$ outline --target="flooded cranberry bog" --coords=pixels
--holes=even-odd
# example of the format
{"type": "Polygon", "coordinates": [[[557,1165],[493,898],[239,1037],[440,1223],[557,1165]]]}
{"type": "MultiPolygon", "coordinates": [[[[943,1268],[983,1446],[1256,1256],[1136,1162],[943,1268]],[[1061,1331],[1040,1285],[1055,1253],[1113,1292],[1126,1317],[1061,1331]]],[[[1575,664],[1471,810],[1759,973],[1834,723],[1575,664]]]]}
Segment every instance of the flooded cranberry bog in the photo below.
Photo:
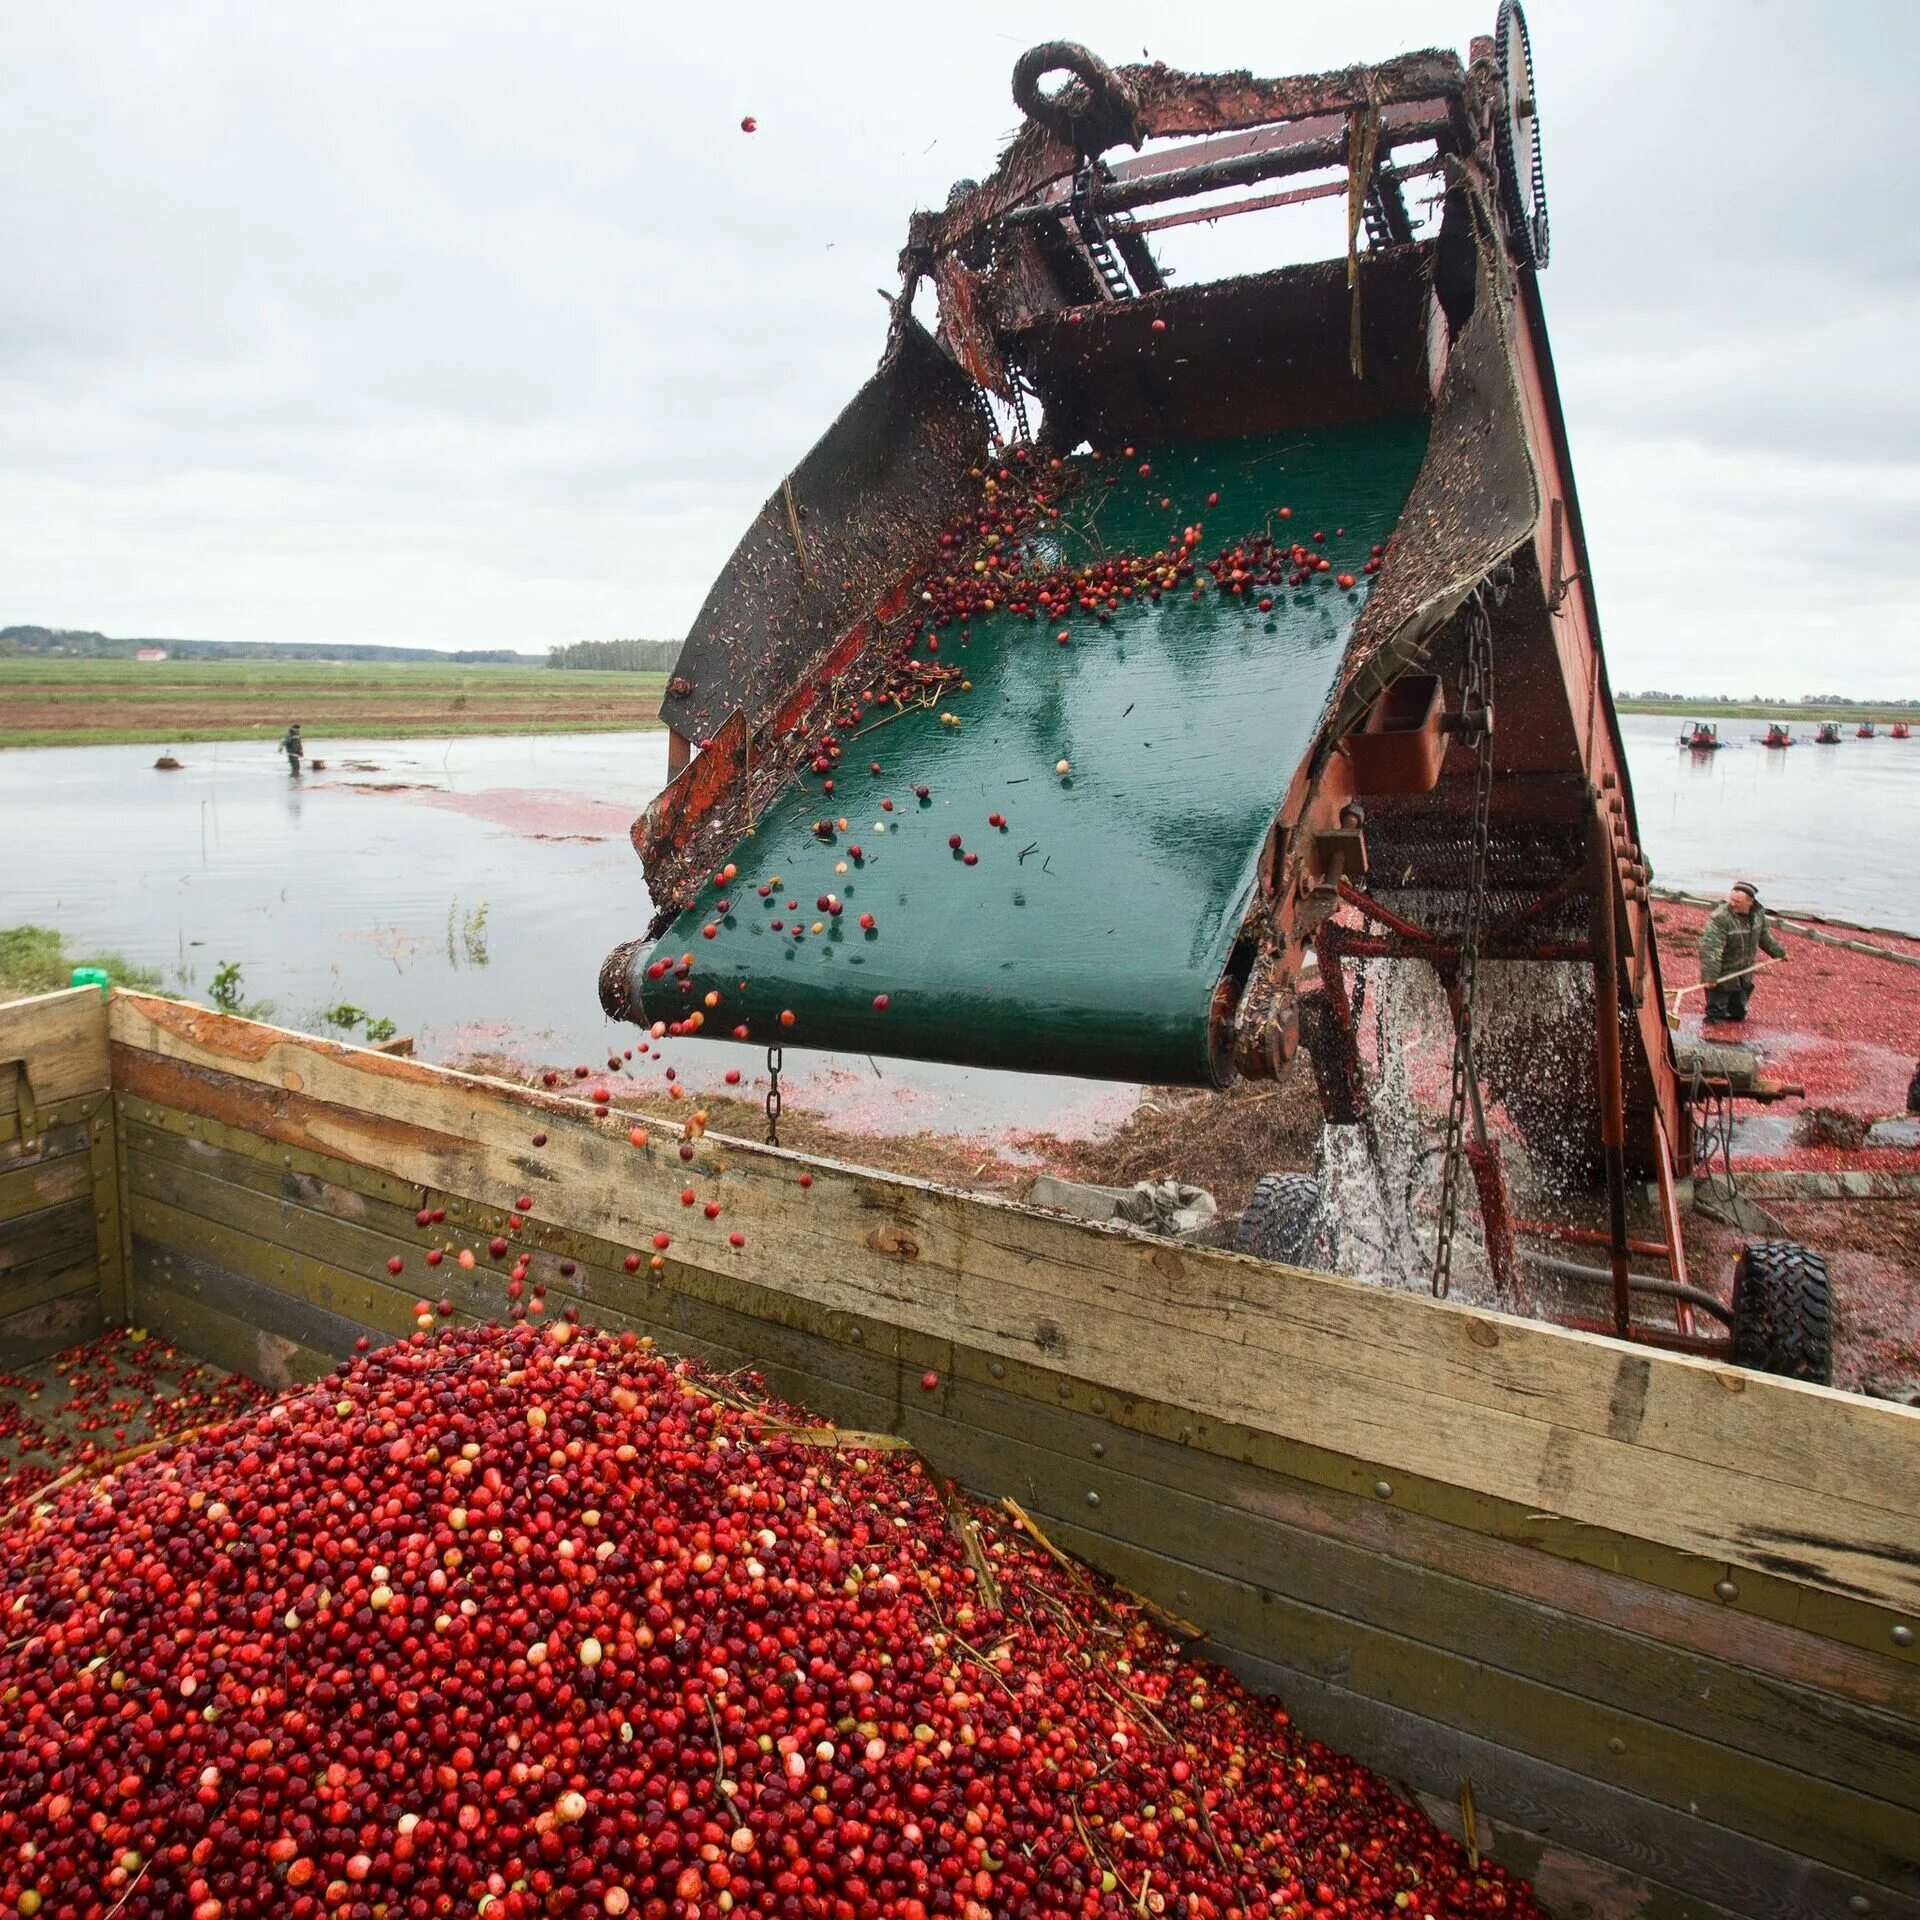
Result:
{"type": "MultiPolygon", "coordinates": [[[[278,1418],[323,1462],[313,1526],[272,1551],[326,1558],[338,1592],[413,1592],[422,1634],[477,1521],[438,1475],[469,1444],[500,1501],[557,1481],[572,1508],[613,1501],[571,1444],[616,1432],[617,1411],[547,1400],[572,1439],[534,1479],[489,1423],[531,1419],[527,1365],[492,1359],[479,1324],[595,1326],[702,1364],[708,1410],[813,1433],[822,1421],[899,1475],[898,1441],[983,1502],[990,1563],[1046,1583],[1044,1539],[1141,1598],[1099,1589],[1121,1641],[1157,1621],[1118,1697],[1144,1761],[1240,1779],[1173,1823],[1165,1788],[1140,1786],[1128,1819],[1090,1786],[1078,1816],[1128,1827],[1160,1806],[1159,1853],[1094,1826],[1059,1883],[1092,1894],[1158,1858],[1219,1864],[1246,1781],[1279,1763],[1249,1735],[1215,1755],[1199,1709],[1155,1706],[1182,1661],[1217,1661],[1282,1703],[1304,1736],[1354,1754],[1564,1913],[1912,1911],[1920,1719],[1919,1414],[1817,1387],[1056,1216],[656,1121],[637,1130],[585,1100],[505,1086],[155,998],[81,989],[0,1010],[0,1356],[11,1370],[123,1322],[290,1396],[278,1418]],[[505,1398],[453,1449],[411,1393],[447,1338],[446,1366],[491,1369],[505,1398]],[[429,1505],[399,1462],[411,1446],[439,1449],[429,1505]],[[366,1441],[335,1403],[375,1420],[376,1464],[347,1465],[366,1441]],[[1165,1616],[1204,1636],[1176,1655],[1165,1616]]],[[[54,1600],[36,1540],[89,1554],[142,1553],[152,1474],[174,1474],[172,1566],[267,1591],[230,1548],[265,1520],[243,1462],[274,1451],[243,1419],[10,1510],[8,1679],[37,1703],[22,1733],[97,1693],[77,1611],[54,1600]],[[247,1522],[185,1526],[197,1475],[247,1522]]],[[[1421,1824],[1360,1786],[1374,1879],[1270,1880],[1271,1909],[1394,1910],[1421,1824]]],[[[523,1662],[539,1634],[577,1674],[592,1608],[565,1575],[503,1590],[523,1662]]],[[[546,1860],[560,1794],[608,1794],[614,1761],[586,1742],[540,1792],[520,1783],[525,1865],[546,1860]]],[[[420,1717],[421,1775],[388,1780],[379,1805],[457,1824],[472,1787],[420,1717]]],[[[264,1658],[281,1629],[259,1608],[216,1645],[175,1649],[128,1697],[180,1701],[183,1662],[264,1658]]],[[[0,1775],[0,1823],[24,1840],[22,1782],[54,1778],[37,1734],[0,1775]]],[[[1509,1911],[1522,1896],[1464,1868],[1430,1911],[1509,1911]]],[[[705,1708],[678,1695],[667,1750],[715,1754],[705,1708]]],[[[329,1841],[342,1886],[398,1847],[387,1828],[372,1842],[329,1841]]],[[[654,1361],[614,1345],[625,1394],[667,1394],[654,1361]]],[[[678,1477],[717,1459],[707,1427],[658,1470],[678,1477]]],[[[945,1629],[991,1666],[997,1619],[968,1635],[936,1601],[945,1629]]],[[[934,1551],[941,1580],[972,1563],[964,1526],[934,1551]]],[[[188,1824],[164,1881],[188,1886],[200,1830],[188,1824]]],[[[1090,1605],[1065,1573],[1028,1611],[1090,1605]]],[[[560,1539],[517,1519],[529,1551],[569,1560],[560,1539]]],[[[913,1480],[907,1510],[931,1537],[930,1480],[913,1480]]],[[[68,1804],[107,1792],[73,1755],[68,1804]]],[[[137,1641],[155,1588],[109,1623],[137,1641]]],[[[1000,1680],[978,1669],[958,1692],[1004,1703],[1000,1680]]],[[[511,1686],[551,1707],[548,1684],[523,1664],[511,1686]]],[[[97,1577],[64,1558],[62,1575],[98,1601],[97,1577]]],[[[1068,1656],[1021,1644],[1015,1671],[1068,1656]]],[[[106,1911],[96,1891],[50,1911],[106,1911]]],[[[142,1763],[132,1801],[165,1774],[142,1763]]]]}

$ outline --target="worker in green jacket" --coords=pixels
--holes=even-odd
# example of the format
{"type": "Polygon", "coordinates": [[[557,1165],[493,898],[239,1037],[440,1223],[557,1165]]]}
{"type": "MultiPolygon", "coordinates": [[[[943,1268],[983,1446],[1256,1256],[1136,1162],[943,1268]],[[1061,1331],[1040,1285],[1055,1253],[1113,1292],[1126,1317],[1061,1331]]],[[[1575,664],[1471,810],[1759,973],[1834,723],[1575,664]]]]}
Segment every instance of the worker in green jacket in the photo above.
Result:
{"type": "Polygon", "coordinates": [[[286,755],[291,773],[296,779],[300,776],[302,769],[301,764],[305,749],[300,723],[295,722],[290,724],[280,743],[280,750],[286,755]]]}
{"type": "Polygon", "coordinates": [[[1786,959],[1786,950],[1771,931],[1766,912],[1751,881],[1735,880],[1726,901],[1715,907],[1702,928],[1699,945],[1700,978],[1708,988],[1705,1017],[1708,1022],[1739,1022],[1745,1019],[1759,956],[1762,951],[1776,960],[1786,959]]]}

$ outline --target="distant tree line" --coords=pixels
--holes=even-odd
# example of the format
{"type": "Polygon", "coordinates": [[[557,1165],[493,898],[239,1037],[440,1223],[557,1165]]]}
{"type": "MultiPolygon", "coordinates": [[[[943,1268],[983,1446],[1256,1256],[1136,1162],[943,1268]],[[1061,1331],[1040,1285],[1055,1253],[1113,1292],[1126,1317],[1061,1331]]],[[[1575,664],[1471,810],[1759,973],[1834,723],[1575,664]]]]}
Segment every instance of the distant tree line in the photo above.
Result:
{"type": "Polygon", "coordinates": [[[141,648],[158,647],[175,660],[409,661],[466,664],[534,665],[538,657],[505,649],[474,649],[449,652],[425,648],[359,644],[236,642],[158,638],[116,638],[88,630],[62,630],[21,624],[0,629],[0,657],[51,657],[131,660],[141,648]]]}
{"type": "Polygon", "coordinates": [[[1689,694],[1654,688],[1635,691],[1622,688],[1615,691],[1617,699],[1644,702],[1683,701],[1697,704],[1710,702],[1731,706],[1787,706],[1853,708],[1868,706],[1879,708],[1920,708],[1920,699],[1868,697],[1833,693],[1809,693],[1793,698],[1755,693],[1745,696],[1723,693],[1715,695],[1689,694]]]}
{"type": "Polygon", "coordinates": [[[549,648],[548,666],[560,669],[633,671],[670,674],[681,648],[680,640],[640,639],[617,639],[601,641],[582,641],[549,648]]]}

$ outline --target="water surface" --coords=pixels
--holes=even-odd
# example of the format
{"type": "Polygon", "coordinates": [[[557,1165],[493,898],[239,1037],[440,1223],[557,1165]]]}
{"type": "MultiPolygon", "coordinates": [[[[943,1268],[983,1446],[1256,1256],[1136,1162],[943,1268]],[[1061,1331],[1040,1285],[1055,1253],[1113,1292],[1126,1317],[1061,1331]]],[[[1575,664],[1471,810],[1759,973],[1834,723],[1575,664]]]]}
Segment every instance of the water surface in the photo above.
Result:
{"type": "MultiPolygon", "coordinates": [[[[181,772],[155,772],[152,746],[0,752],[0,925],[34,921],[60,928],[77,946],[115,949],[164,973],[166,990],[204,1000],[217,967],[238,964],[245,999],[271,999],[281,1020],[308,1028],[343,1003],[391,1020],[432,1059],[498,1051],[535,1063],[601,1062],[636,1036],[600,1015],[595,976],[607,950],[642,931],[652,910],[625,829],[664,780],[665,733],[317,744],[329,767],[296,783],[264,744],[187,746],[181,772]]],[[[1773,752],[1742,742],[1708,758],[1678,751],[1676,720],[1630,715],[1623,722],[1643,839],[1661,883],[1716,893],[1736,874],[1756,880],[1773,903],[1904,928],[1920,923],[1920,741],[1878,740],[1773,752]]],[[[1098,1131],[1131,1110],[1134,1089],[1055,1076],[1025,1076],[788,1049],[791,1091],[851,1126],[877,1129],[1049,1127],[1068,1134],[1098,1131]]],[[[665,1050],[703,1088],[737,1065],[748,1083],[764,1069],[760,1050],[698,1040],[665,1050]]]]}
{"type": "MultiPolygon", "coordinates": [[[[218,968],[237,964],[244,1001],[271,1001],[273,1019],[318,1032],[328,1010],[354,1006],[416,1037],[421,1056],[439,1060],[497,1052],[530,1064],[602,1063],[638,1036],[601,1015],[595,979],[606,951],[643,931],[652,909],[626,829],[665,780],[665,732],[313,744],[326,769],[293,781],[282,758],[261,743],[182,746],[179,772],[155,771],[152,745],[0,752],[0,923],[56,926],[76,949],[107,948],[164,974],[163,991],[205,1001],[218,968]]],[[[787,1049],[788,1092],[854,1128],[999,1130],[1015,1125],[1082,1134],[1125,1117],[1133,1090],[1054,1076],[1027,1077],[787,1049]]],[[[681,1060],[694,1086],[717,1087],[730,1066],[749,1082],[765,1068],[761,1049],[703,1041],[666,1045],[662,1065],[681,1060]]]]}

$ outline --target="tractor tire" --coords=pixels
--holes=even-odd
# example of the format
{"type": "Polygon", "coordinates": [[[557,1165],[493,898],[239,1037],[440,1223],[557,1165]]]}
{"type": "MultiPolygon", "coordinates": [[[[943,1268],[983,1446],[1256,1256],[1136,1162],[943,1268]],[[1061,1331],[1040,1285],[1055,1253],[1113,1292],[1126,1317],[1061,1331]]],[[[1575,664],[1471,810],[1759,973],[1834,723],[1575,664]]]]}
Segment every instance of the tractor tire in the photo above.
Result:
{"type": "Polygon", "coordinates": [[[1831,1385],[1832,1379],[1831,1289],[1827,1264],[1821,1255],[1795,1243],[1768,1241],[1747,1244],[1736,1263],[1732,1303],[1732,1352],[1736,1364],[1777,1375],[1831,1385]]]}
{"type": "Polygon", "coordinates": [[[1310,1174],[1293,1172],[1262,1174],[1235,1232],[1234,1249],[1276,1263],[1305,1267],[1324,1265],[1326,1257],[1326,1223],[1321,1183],[1310,1174]]]}

